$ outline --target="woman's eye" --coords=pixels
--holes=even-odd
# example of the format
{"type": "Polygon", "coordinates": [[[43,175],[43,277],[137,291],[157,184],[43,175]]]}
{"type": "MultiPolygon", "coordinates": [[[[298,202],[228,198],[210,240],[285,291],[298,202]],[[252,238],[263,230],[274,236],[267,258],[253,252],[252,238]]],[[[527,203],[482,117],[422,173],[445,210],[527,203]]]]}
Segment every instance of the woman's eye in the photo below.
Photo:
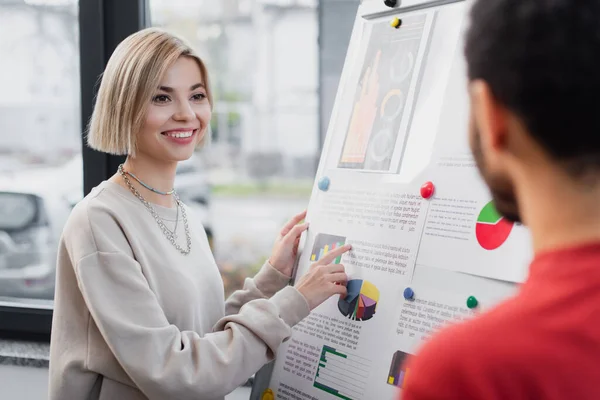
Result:
{"type": "Polygon", "coordinates": [[[207,96],[203,93],[199,93],[192,96],[193,100],[200,101],[204,100],[206,97],[207,96]]]}
{"type": "Polygon", "coordinates": [[[158,95],[153,98],[153,100],[154,102],[159,103],[164,103],[169,101],[169,97],[165,95],[158,95]]]}

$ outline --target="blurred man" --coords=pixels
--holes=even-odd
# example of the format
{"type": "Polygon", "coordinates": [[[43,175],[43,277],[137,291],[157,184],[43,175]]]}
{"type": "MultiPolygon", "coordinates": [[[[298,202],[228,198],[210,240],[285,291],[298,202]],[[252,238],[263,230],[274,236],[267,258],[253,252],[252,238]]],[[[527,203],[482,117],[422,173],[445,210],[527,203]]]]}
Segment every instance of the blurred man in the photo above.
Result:
{"type": "Polygon", "coordinates": [[[600,0],[477,0],[471,12],[472,23],[467,34],[466,49],[471,104],[470,143],[481,174],[489,187],[499,211],[510,220],[523,222],[531,231],[535,256],[530,267],[528,278],[515,297],[469,322],[452,326],[433,338],[410,362],[406,386],[402,394],[403,400],[483,400],[600,399],[600,100],[600,0]]]}

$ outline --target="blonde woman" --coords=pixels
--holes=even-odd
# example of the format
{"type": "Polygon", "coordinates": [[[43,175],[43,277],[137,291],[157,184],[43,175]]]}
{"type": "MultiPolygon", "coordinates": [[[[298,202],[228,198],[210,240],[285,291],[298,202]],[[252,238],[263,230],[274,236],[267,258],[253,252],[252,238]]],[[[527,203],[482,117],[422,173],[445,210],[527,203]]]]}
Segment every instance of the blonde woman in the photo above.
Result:
{"type": "Polygon", "coordinates": [[[207,71],[201,59],[180,39],[158,29],[146,29],[130,36],[117,47],[106,68],[89,128],[88,144],[95,149],[113,154],[127,154],[127,159],[114,176],[99,185],[75,207],[64,229],[57,264],[57,280],[50,357],[50,399],[62,400],[95,399],[110,400],[157,399],[221,399],[273,358],[280,344],[290,337],[292,327],[309,314],[310,310],[335,294],[345,295],[346,276],[342,265],[327,265],[351,248],[344,247],[329,254],[311,268],[310,272],[293,287],[288,285],[299,239],[308,224],[300,224],[305,214],[296,215],[282,230],[268,261],[253,279],[247,279],[243,288],[225,302],[222,282],[202,227],[188,224],[188,210],[172,189],[177,163],[190,157],[196,147],[204,141],[211,116],[212,101],[207,71]]]}

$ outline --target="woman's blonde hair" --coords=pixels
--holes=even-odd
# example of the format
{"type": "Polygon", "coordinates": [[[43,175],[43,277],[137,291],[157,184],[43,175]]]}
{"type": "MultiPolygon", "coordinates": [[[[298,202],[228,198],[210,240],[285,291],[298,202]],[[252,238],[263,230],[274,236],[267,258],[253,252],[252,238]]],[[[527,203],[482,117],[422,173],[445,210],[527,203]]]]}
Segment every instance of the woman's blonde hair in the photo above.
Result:
{"type": "MultiPolygon", "coordinates": [[[[136,135],[143,124],[147,109],[167,69],[181,56],[191,57],[196,60],[200,68],[208,99],[212,107],[213,101],[208,80],[207,70],[202,60],[184,40],[158,28],[147,28],[129,36],[118,45],[106,66],[98,92],[94,109],[88,128],[87,142],[90,147],[96,150],[117,155],[135,155],[136,145],[136,135]]],[[[200,145],[204,145],[210,138],[210,131],[208,126],[200,145]]]]}

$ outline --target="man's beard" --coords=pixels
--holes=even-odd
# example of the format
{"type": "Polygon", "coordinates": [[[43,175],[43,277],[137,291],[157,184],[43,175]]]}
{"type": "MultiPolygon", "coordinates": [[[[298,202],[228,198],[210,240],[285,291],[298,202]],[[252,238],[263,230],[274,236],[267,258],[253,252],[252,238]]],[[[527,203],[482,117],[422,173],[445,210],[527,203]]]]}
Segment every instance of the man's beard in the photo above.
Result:
{"type": "Polygon", "coordinates": [[[473,130],[471,148],[476,164],[481,175],[491,192],[495,207],[500,214],[508,220],[512,222],[521,223],[522,221],[513,185],[507,177],[503,176],[494,176],[486,171],[483,153],[481,147],[481,141],[479,133],[473,124],[470,128],[473,130]]]}

